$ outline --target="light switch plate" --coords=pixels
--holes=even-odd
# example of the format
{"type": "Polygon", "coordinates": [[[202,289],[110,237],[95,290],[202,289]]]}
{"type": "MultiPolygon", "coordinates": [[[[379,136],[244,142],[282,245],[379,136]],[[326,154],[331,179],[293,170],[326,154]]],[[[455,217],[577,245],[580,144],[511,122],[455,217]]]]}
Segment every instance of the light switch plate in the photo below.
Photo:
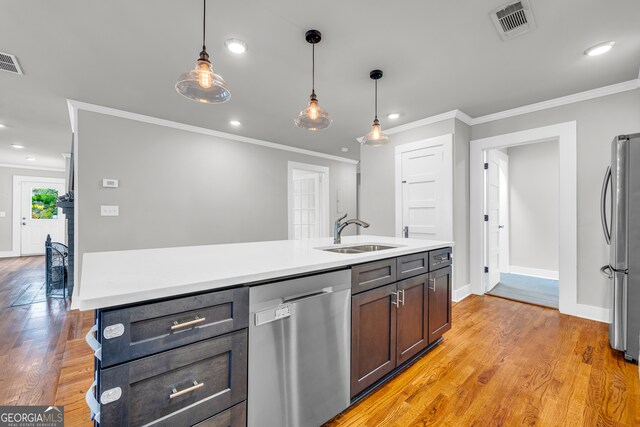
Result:
{"type": "Polygon", "coordinates": [[[0,211],[0,217],[4,217],[6,216],[6,212],[2,211],[0,211]]]}
{"type": "Polygon", "coordinates": [[[119,216],[119,206],[109,205],[101,205],[101,216],[119,216]]]}
{"type": "Polygon", "coordinates": [[[103,179],[103,184],[102,184],[104,188],[118,188],[119,184],[119,181],[116,179],[110,179],[107,178],[103,179]]]}

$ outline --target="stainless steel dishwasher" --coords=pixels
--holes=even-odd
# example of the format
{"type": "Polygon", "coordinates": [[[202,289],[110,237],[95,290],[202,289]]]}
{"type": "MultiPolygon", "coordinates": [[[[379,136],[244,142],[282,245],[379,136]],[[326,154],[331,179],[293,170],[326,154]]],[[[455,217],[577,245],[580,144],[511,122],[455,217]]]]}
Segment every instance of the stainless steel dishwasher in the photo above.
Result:
{"type": "Polygon", "coordinates": [[[249,331],[248,427],[294,427],[319,426],[348,407],[350,400],[351,270],[343,270],[252,287],[250,291],[250,309],[251,315],[249,331]]]}

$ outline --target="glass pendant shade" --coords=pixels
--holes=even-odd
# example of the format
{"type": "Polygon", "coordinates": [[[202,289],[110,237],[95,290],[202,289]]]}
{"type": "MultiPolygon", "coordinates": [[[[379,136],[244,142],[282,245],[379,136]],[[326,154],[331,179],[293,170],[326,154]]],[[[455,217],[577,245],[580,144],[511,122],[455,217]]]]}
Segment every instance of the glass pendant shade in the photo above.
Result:
{"type": "Polygon", "coordinates": [[[378,119],[375,119],[370,132],[365,135],[361,140],[361,144],[367,146],[381,146],[386,144],[390,142],[391,140],[389,136],[381,130],[381,128],[378,119]]]}
{"type": "Polygon", "coordinates": [[[205,45],[206,37],[206,0],[203,0],[203,27],[202,50],[194,68],[180,75],[175,87],[178,93],[194,101],[204,103],[222,103],[226,102],[231,98],[231,94],[223,78],[219,75],[214,73],[212,67],[205,45]]]}
{"type": "Polygon", "coordinates": [[[323,108],[319,106],[315,93],[312,93],[308,107],[302,110],[293,122],[299,127],[308,130],[321,130],[329,127],[332,121],[328,113],[323,108]]]}
{"type": "Polygon", "coordinates": [[[231,94],[223,78],[219,75],[213,72],[212,66],[207,57],[206,51],[202,51],[199,59],[198,59],[194,68],[182,74],[179,78],[175,86],[178,93],[194,101],[205,103],[224,103],[230,99],[231,94]]]}

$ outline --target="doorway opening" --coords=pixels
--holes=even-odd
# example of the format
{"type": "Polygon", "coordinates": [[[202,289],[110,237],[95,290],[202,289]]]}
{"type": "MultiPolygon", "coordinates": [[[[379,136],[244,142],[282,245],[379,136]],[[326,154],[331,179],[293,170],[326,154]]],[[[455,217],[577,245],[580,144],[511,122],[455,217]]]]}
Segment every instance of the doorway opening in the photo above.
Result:
{"type": "Polygon", "coordinates": [[[484,285],[486,294],[558,309],[559,305],[559,225],[560,220],[559,199],[560,178],[559,167],[559,144],[557,139],[484,150],[484,206],[485,278],[484,285]]]}
{"type": "Polygon", "coordinates": [[[329,236],[329,168],[315,165],[292,162],[288,162],[288,239],[303,240],[329,236]]]}

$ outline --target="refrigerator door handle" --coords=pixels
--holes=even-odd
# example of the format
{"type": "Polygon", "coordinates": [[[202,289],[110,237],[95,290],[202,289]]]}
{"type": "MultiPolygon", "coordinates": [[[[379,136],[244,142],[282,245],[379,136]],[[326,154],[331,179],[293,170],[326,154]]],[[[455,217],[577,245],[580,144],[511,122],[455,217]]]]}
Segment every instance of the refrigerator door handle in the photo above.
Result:
{"type": "Polygon", "coordinates": [[[613,272],[610,265],[606,265],[600,268],[600,270],[601,274],[609,279],[613,279],[613,272]]]}
{"type": "Polygon", "coordinates": [[[603,183],[601,194],[601,220],[606,243],[610,246],[611,240],[611,233],[607,218],[606,206],[606,202],[607,194],[609,186],[611,179],[611,167],[607,167],[603,183]]]}

